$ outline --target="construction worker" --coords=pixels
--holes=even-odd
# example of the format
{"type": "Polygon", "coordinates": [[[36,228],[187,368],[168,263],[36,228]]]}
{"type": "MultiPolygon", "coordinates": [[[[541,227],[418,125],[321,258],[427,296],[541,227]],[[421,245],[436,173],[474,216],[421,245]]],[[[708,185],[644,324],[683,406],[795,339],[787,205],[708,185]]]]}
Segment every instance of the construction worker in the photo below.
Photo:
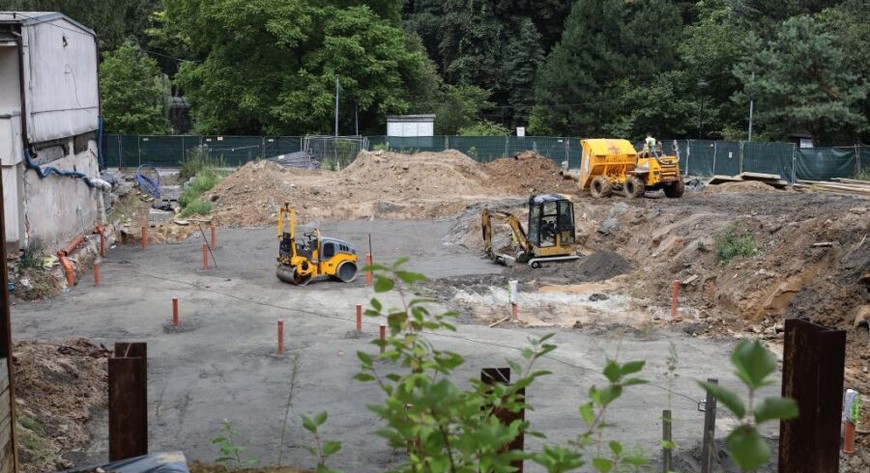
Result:
{"type": "Polygon", "coordinates": [[[645,157],[649,157],[653,151],[655,147],[656,143],[656,139],[653,137],[651,132],[647,132],[642,151],[642,153],[645,157]]]}

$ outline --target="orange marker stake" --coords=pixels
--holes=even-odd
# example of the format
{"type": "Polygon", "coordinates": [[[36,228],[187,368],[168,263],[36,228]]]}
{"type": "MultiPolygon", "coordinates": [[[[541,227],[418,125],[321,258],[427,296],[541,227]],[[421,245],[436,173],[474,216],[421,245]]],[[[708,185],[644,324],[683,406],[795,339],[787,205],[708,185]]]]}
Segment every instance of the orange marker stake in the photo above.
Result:
{"type": "Polygon", "coordinates": [[[141,246],[143,250],[146,249],[147,245],[147,227],[142,225],[141,230],[141,246]]]}
{"type": "MultiPolygon", "coordinates": [[[[373,284],[373,274],[371,270],[370,270],[366,272],[366,284],[369,285],[373,284]]],[[[372,257],[371,253],[367,253],[366,256],[366,266],[370,267],[373,263],[372,257]]]]}
{"type": "Polygon", "coordinates": [[[95,286],[99,286],[101,281],[100,274],[100,264],[95,262],[94,267],[94,282],[95,286]]]}
{"type": "Polygon", "coordinates": [[[208,270],[208,248],[207,243],[203,242],[202,247],[202,267],[203,271],[208,270]]]}
{"type": "Polygon", "coordinates": [[[100,227],[98,227],[98,231],[100,239],[100,256],[103,257],[105,256],[105,236],[104,229],[100,227]]]}
{"type": "Polygon", "coordinates": [[[678,303],[679,289],[680,284],[678,280],[674,280],[673,283],[672,296],[672,300],[671,313],[672,319],[676,320],[678,319],[677,314],[678,303]]]}
{"type": "MultiPolygon", "coordinates": [[[[381,324],[379,329],[379,333],[380,339],[383,343],[385,340],[386,330],[386,326],[385,324],[381,324]]],[[[382,344],[380,347],[380,352],[382,355],[385,351],[385,345],[382,344]]]]}
{"type": "Polygon", "coordinates": [[[516,304],[511,304],[512,308],[512,318],[514,321],[518,320],[518,305],[516,304]]]}
{"type": "Polygon", "coordinates": [[[172,297],[172,316],[173,326],[177,328],[180,324],[179,309],[179,297],[172,297]]]}
{"type": "Polygon", "coordinates": [[[211,248],[214,249],[217,247],[216,244],[216,227],[212,225],[211,230],[211,248]]]}
{"type": "Polygon", "coordinates": [[[356,332],[357,334],[361,334],[362,330],[362,305],[357,303],[356,308],[356,332]]]}
{"type": "Polygon", "coordinates": [[[284,324],[283,319],[279,319],[277,323],[278,349],[278,354],[284,354],[284,324]]]}

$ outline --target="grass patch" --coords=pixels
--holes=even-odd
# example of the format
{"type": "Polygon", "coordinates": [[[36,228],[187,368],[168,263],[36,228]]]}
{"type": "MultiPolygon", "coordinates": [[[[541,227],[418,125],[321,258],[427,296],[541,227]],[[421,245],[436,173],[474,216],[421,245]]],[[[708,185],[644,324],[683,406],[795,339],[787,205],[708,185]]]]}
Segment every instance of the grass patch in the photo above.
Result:
{"type": "Polygon", "coordinates": [[[870,169],[867,169],[860,172],[855,175],[855,179],[859,180],[870,181],[870,169]]]}
{"type": "Polygon", "coordinates": [[[178,176],[179,183],[183,183],[190,179],[203,173],[203,171],[225,168],[226,164],[222,156],[216,157],[211,156],[206,148],[196,148],[187,155],[182,161],[178,176]]]}
{"type": "MultiPolygon", "coordinates": [[[[179,204],[181,205],[180,218],[186,218],[195,215],[208,215],[212,210],[212,203],[203,199],[202,195],[213,188],[220,182],[222,177],[216,167],[218,164],[205,158],[197,158],[203,154],[197,154],[185,162],[190,161],[186,172],[195,172],[191,182],[183,188],[182,194],[179,198],[179,204]]],[[[184,178],[181,182],[186,182],[190,178],[184,178]]],[[[184,173],[185,168],[181,167],[184,173]]]]}
{"type": "Polygon", "coordinates": [[[20,427],[17,432],[19,447],[29,453],[36,462],[42,462],[48,460],[53,455],[51,441],[46,436],[43,426],[34,420],[22,415],[19,424],[20,427]]]}
{"type": "Polygon", "coordinates": [[[748,231],[739,228],[735,225],[731,225],[722,235],[717,238],[715,245],[715,253],[720,264],[727,264],[736,257],[749,257],[754,256],[757,252],[757,245],[754,238],[748,231]]]}
{"type": "Polygon", "coordinates": [[[24,249],[18,263],[18,268],[20,272],[30,268],[38,268],[42,266],[43,262],[44,248],[42,242],[33,240],[28,248],[24,249]]]}
{"type": "Polygon", "coordinates": [[[190,202],[185,206],[184,206],[179,214],[179,218],[186,218],[195,215],[208,215],[212,210],[212,203],[201,198],[197,198],[190,202]]]}

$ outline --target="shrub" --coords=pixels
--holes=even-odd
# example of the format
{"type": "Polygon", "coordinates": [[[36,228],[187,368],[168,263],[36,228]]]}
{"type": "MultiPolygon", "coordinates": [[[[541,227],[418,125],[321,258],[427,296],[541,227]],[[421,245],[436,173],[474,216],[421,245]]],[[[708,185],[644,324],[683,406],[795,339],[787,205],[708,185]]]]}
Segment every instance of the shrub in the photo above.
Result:
{"type": "Polygon", "coordinates": [[[757,246],[754,237],[747,231],[739,228],[735,225],[731,225],[716,241],[715,250],[718,261],[722,264],[728,264],[734,257],[749,257],[754,256],[757,252],[757,246]]]}

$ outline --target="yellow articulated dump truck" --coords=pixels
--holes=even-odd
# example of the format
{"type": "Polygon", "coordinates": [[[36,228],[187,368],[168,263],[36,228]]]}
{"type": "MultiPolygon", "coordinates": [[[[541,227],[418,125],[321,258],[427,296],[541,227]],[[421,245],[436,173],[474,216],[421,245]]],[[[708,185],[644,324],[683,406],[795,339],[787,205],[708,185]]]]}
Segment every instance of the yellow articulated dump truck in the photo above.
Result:
{"type": "Polygon", "coordinates": [[[668,198],[678,198],[683,195],[685,187],[679,169],[679,159],[677,155],[665,156],[660,149],[643,150],[639,154],[628,140],[618,139],[581,139],[582,153],[579,181],[581,189],[590,191],[592,197],[606,197],[615,192],[621,192],[628,198],[640,198],[648,191],[663,190],[668,198]]]}

